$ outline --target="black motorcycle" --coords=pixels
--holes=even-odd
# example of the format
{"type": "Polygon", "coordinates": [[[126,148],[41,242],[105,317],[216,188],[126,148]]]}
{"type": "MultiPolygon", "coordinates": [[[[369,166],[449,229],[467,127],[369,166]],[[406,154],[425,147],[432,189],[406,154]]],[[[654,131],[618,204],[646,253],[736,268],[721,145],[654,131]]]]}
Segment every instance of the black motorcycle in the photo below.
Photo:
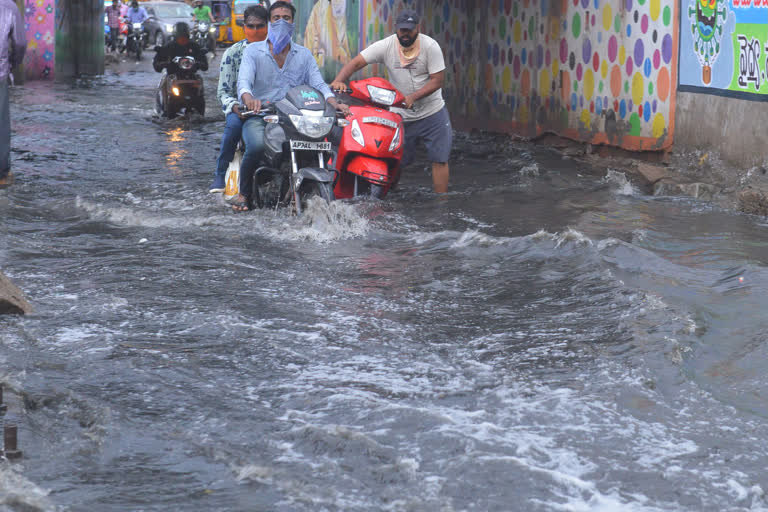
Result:
{"type": "Polygon", "coordinates": [[[215,46],[216,42],[215,33],[219,30],[216,25],[206,22],[201,21],[196,23],[193,29],[192,39],[204,53],[212,52],[215,56],[215,46]]]}
{"type": "Polygon", "coordinates": [[[137,60],[141,60],[142,53],[148,42],[147,34],[143,29],[142,23],[129,23],[128,28],[128,33],[126,43],[126,49],[127,53],[134,53],[137,60]]]}
{"type": "MultiPolygon", "coordinates": [[[[202,76],[197,73],[199,66],[193,56],[178,56],[173,58],[170,66],[165,69],[156,94],[156,110],[158,114],[168,118],[172,118],[183,109],[187,113],[194,109],[201,115],[205,115],[205,102],[202,76]]],[[[158,51],[159,47],[154,48],[158,51]]]]}
{"type": "MultiPolygon", "coordinates": [[[[285,98],[264,108],[260,113],[266,123],[264,136],[265,148],[263,165],[255,171],[251,196],[259,208],[283,206],[292,206],[297,214],[301,213],[310,197],[317,196],[329,203],[334,200],[334,181],[339,171],[325,167],[331,155],[331,142],[325,141],[337,120],[336,111],[317,90],[309,86],[302,85],[291,88],[285,98]]],[[[243,116],[254,115],[244,111],[243,116]]]]}

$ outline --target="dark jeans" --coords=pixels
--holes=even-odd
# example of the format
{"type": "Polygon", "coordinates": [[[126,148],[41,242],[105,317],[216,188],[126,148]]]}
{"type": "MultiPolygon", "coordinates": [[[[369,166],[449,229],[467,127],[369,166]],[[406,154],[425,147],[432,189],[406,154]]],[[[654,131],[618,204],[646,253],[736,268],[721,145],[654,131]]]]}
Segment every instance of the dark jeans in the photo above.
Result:
{"type": "Polygon", "coordinates": [[[236,113],[229,113],[226,117],[226,124],[222,139],[220,153],[217,161],[216,176],[224,177],[228,167],[233,158],[239,141],[241,137],[244,122],[236,113]]]}
{"type": "Polygon", "coordinates": [[[110,49],[114,52],[116,49],[117,42],[119,34],[119,27],[114,28],[110,27],[109,37],[110,39],[110,49]]]}
{"type": "Polygon", "coordinates": [[[10,170],[10,122],[9,99],[9,94],[8,77],[0,79],[0,178],[5,178],[10,170]]]}
{"type": "Polygon", "coordinates": [[[246,147],[246,150],[241,164],[239,189],[241,194],[250,199],[253,191],[253,181],[254,173],[260,164],[264,153],[265,144],[264,141],[264,133],[266,124],[261,117],[252,117],[245,122],[243,126],[242,136],[246,147]]]}

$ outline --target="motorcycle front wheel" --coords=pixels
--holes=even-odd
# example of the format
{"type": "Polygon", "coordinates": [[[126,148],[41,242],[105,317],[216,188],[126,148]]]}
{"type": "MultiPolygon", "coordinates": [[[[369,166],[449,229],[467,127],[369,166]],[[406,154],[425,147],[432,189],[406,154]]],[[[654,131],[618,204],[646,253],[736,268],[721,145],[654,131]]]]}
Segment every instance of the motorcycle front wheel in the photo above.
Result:
{"type": "Polygon", "coordinates": [[[305,181],[299,189],[297,196],[298,204],[296,204],[296,210],[299,215],[306,206],[308,201],[314,197],[322,198],[326,203],[330,204],[335,198],[332,183],[328,183],[313,181],[305,181]]]}

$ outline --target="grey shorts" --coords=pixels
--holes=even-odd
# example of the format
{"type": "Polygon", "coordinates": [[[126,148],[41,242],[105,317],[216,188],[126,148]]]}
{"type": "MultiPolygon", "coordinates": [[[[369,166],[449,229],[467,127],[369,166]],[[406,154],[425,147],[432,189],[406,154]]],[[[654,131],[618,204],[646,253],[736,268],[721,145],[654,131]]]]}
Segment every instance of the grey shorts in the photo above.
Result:
{"type": "Polygon", "coordinates": [[[411,122],[406,122],[404,126],[405,135],[402,165],[406,166],[413,162],[418,153],[417,148],[418,143],[422,140],[426,148],[428,160],[432,163],[445,163],[449,162],[452,145],[452,128],[447,108],[444,106],[441,110],[423,119],[411,122]]]}

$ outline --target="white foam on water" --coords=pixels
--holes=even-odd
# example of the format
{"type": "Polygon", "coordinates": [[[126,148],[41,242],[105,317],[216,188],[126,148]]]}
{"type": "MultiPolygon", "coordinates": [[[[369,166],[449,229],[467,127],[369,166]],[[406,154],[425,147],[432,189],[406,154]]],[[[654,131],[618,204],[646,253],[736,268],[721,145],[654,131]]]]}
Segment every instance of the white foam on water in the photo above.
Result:
{"type": "Polygon", "coordinates": [[[266,234],[272,239],[296,241],[303,240],[323,243],[365,237],[370,229],[370,223],[354,204],[340,201],[335,201],[328,203],[319,198],[311,198],[301,216],[285,215],[274,215],[272,223],[266,222],[264,226],[266,234]]]}
{"type": "Polygon", "coordinates": [[[519,171],[520,176],[530,176],[535,177],[540,175],[540,171],[539,167],[537,163],[535,163],[522,167],[519,171]]]}
{"type": "Polygon", "coordinates": [[[616,194],[624,196],[635,196],[639,195],[638,191],[631,183],[624,172],[616,171],[608,168],[606,175],[602,180],[610,185],[612,189],[616,194]]]}
{"type": "Polygon", "coordinates": [[[21,475],[12,464],[0,461],[0,509],[11,511],[22,510],[30,512],[53,512],[61,510],[48,497],[50,491],[44,489],[38,486],[21,475]]]}

